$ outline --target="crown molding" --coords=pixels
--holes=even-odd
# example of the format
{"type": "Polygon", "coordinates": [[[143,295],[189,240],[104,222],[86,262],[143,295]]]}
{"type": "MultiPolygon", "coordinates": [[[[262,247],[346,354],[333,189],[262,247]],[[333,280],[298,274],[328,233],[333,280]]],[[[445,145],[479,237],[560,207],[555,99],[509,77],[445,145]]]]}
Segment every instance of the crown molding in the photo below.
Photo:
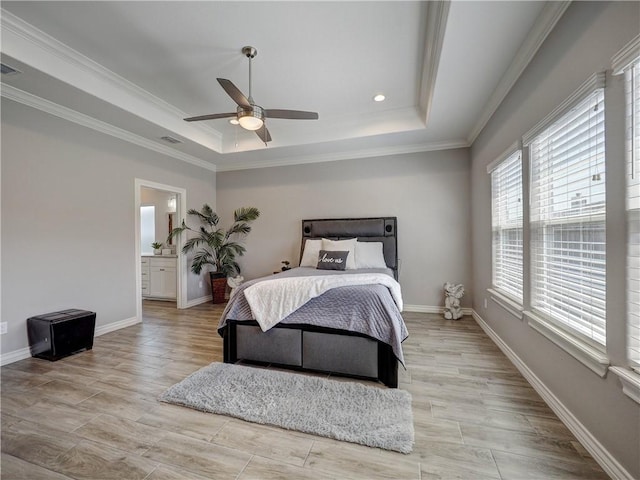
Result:
{"type": "Polygon", "coordinates": [[[428,123],[436,82],[437,73],[443,44],[450,4],[449,0],[442,1],[433,1],[427,2],[427,24],[425,37],[423,65],[419,101],[419,106],[422,120],[426,126],[428,123]]]}
{"type": "Polygon", "coordinates": [[[235,162],[230,165],[215,165],[198,158],[176,150],[102,121],[3,83],[0,89],[0,95],[6,98],[74,123],[128,142],[141,147],[214,172],[218,172],[297,165],[376,157],[463,148],[471,146],[464,140],[401,145],[379,148],[292,157],[287,157],[268,162],[257,161],[249,162],[235,162]]]}
{"type": "Polygon", "coordinates": [[[624,73],[624,70],[633,62],[640,57],[640,34],[639,34],[614,55],[611,62],[612,65],[613,75],[618,75],[624,73]]]}
{"type": "Polygon", "coordinates": [[[77,124],[114,137],[155,152],[183,161],[210,171],[216,171],[216,166],[198,158],[163,145],[143,137],[76,111],[3,83],[0,90],[0,95],[8,99],[39,110],[77,124]]]}
{"type": "Polygon", "coordinates": [[[522,143],[523,147],[527,147],[539,133],[549,126],[572,108],[573,108],[587,96],[597,89],[604,88],[606,83],[606,72],[596,72],[589,77],[586,81],[559,105],[532,128],[522,136],[522,143]]]}
{"type": "Polygon", "coordinates": [[[4,9],[0,9],[0,22],[3,32],[2,47],[4,53],[36,68],[60,80],[95,96],[124,110],[149,120],[158,125],[215,151],[220,153],[222,142],[222,133],[204,124],[187,124],[182,121],[188,114],[106,68],[44,32],[4,9]],[[95,91],[100,91],[103,95],[97,95],[95,91]]]}
{"type": "Polygon", "coordinates": [[[571,3],[571,1],[547,1],[532,28],[518,50],[512,62],[485,105],[468,138],[468,143],[472,144],[491,118],[539,49],[571,3]]]}
{"type": "Polygon", "coordinates": [[[491,174],[493,170],[494,170],[504,161],[510,156],[517,151],[522,149],[522,143],[520,139],[518,139],[506,149],[494,160],[488,164],[486,168],[488,174],[491,174]]]}
{"type": "Polygon", "coordinates": [[[468,148],[469,144],[464,140],[456,140],[458,141],[438,142],[434,142],[421,144],[401,145],[380,148],[338,152],[325,154],[309,155],[293,157],[287,157],[269,162],[235,162],[230,165],[217,165],[217,172],[234,171],[241,170],[299,165],[366,158],[371,158],[385,156],[434,151],[447,150],[461,148],[468,148]]]}

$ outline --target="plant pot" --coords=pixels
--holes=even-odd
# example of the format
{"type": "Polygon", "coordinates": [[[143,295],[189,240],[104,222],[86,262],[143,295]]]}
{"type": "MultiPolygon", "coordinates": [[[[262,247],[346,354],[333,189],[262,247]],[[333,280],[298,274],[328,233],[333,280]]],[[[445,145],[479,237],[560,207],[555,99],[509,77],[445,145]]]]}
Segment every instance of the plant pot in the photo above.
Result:
{"type": "Polygon", "coordinates": [[[162,254],[162,250],[160,249],[154,249],[153,251],[154,255],[160,255],[162,254]]]}
{"type": "Polygon", "coordinates": [[[212,303],[217,304],[224,303],[226,299],[227,276],[222,273],[210,272],[210,277],[212,296],[212,303]]]}

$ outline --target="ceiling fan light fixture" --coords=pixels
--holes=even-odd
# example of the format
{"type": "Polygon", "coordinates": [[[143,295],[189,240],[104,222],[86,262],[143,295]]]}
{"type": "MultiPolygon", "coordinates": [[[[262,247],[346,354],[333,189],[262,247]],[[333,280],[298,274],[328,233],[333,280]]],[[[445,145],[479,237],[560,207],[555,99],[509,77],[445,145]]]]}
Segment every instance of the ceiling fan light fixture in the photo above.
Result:
{"type": "Polygon", "coordinates": [[[264,121],[264,114],[262,108],[256,105],[252,105],[252,109],[250,110],[244,109],[240,107],[238,109],[238,121],[241,127],[247,130],[254,131],[259,129],[263,127],[264,121]]]}
{"type": "Polygon", "coordinates": [[[204,115],[186,118],[184,120],[188,122],[229,118],[229,123],[235,125],[239,125],[246,130],[255,132],[258,137],[266,144],[272,140],[271,136],[265,124],[265,118],[293,119],[294,120],[316,120],[320,117],[317,112],[282,109],[265,109],[255,104],[252,97],[251,83],[251,61],[257,54],[257,50],[253,47],[247,46],[242,49],[242,53],[249,59],[249,95],[247,98],[229,79],[217,78],[218,83],[237,105],[236,113],[220,113],[204,115]]]}
{"type": "Polygon", "coordinates": [[[241,127],[247,130],[254,131],[260,129],[263,125],[263,120],[259,118],[252,116],[244,116],[239,119],[239,123],[241,127]]]}

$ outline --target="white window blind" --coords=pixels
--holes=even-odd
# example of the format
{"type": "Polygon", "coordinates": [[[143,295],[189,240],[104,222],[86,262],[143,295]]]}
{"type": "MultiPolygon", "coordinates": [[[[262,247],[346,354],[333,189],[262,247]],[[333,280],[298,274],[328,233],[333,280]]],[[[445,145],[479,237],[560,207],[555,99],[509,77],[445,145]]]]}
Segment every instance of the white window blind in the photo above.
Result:
{"type": "Polygon", "coordinates": [[[500,163],[491,173],[492,217],[493,287],[522,304],[523,296],[523,223],[522,194],[522,170],[521,151],[517,150],[500,163]]]}
{"type": "Polygon", "coordinates": [[[631,366],[640,372],[640,58],[625,70],[627,101],[627,149],[628,155],[627,170],[627,211],[628,239],[627,256],[628,326],[629,330],[628,347],[631,366]]]}
{"type": "Polygon", "coordinates": [[[531,170],[530,213],[531,241],[531,307],[534,312],[553,322],[578,338],[585,339],[594,346],[604,348],[606,336],[606,320],[605,193],[604,91],[598,87],[574,102],[570,108],[533,137],[529,146],[531,170]]]}

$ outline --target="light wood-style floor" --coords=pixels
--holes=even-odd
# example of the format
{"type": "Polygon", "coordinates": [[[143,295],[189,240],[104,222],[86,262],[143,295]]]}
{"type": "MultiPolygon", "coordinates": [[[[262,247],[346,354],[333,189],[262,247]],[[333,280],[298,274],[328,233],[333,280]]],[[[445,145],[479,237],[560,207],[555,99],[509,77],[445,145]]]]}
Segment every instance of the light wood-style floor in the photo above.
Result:
{"type": "Polygon", "coordinates": [[[222,307],[207,304],[179,312],[172,303],[144,302],[144,323],[96,338],[93,350],[54,362],[37,359],[19,361],[1,368],[2,479],[56,480],[67,479],[278,479],[503,479],[595,479],[608,478],[592,458],[471,318],[453,322],[428,314],[404,314],[410,334],[404,345],[408,370],[401,373],[401,387],[412,393],[416,442],[413,453],[405,455],[245,422],[157,402],[156,396],[200,367],[222,359],[222,343],[215,330],[222,307]]]}

